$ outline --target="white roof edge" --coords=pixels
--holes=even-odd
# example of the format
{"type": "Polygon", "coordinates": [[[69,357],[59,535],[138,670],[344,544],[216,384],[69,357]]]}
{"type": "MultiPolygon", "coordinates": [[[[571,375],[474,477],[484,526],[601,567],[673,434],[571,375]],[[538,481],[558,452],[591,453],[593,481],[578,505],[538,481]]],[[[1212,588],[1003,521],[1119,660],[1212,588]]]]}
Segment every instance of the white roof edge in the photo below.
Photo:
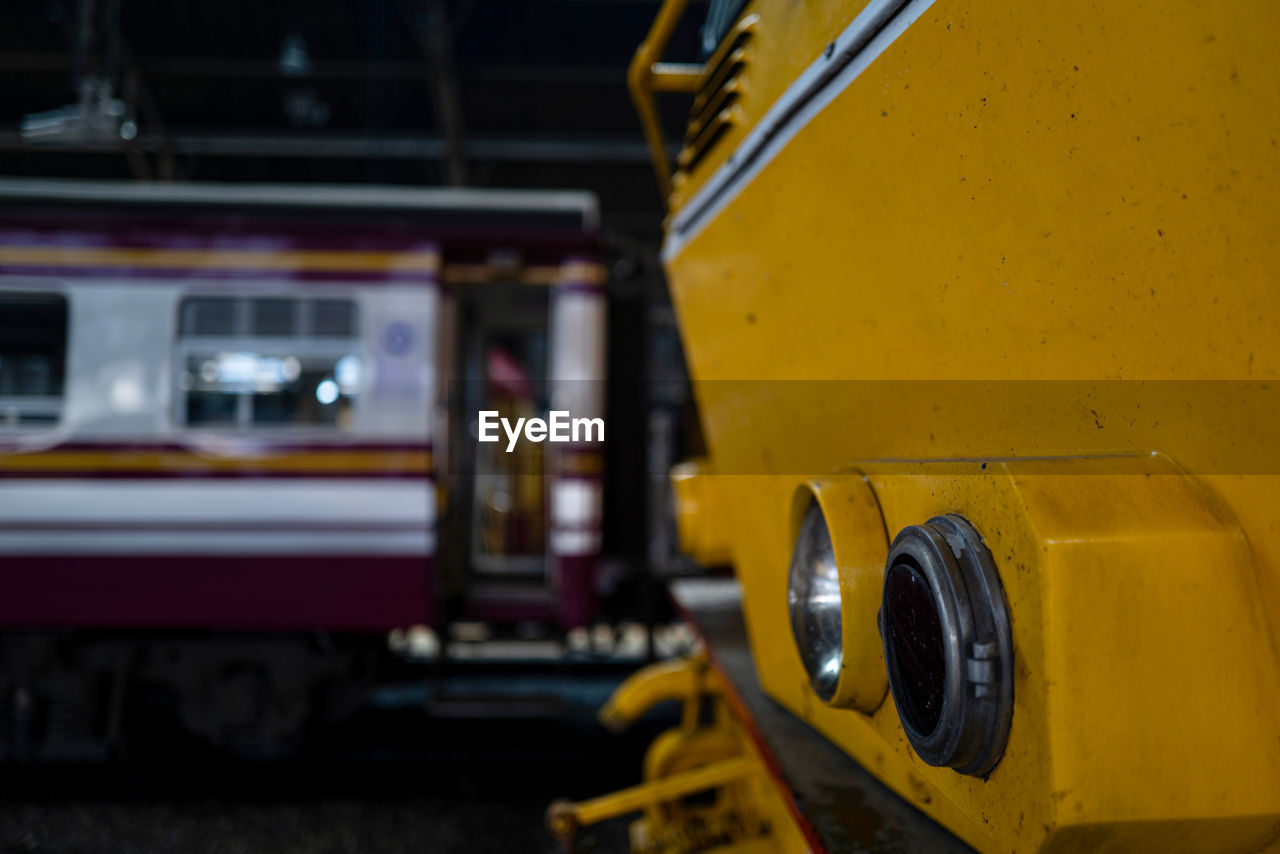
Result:
{"type": "Polygon", "coordinates": [[[197,182],[169,183],[149,183],[125,181],[30,178],[0,178],[0,201],[37,198],[72,201],[101,201],[144,204],[153,203],[278,205],[329,207],[376,207],[391,210],[435,210],[439,209],[576,211],[581,213],[587,230],[593,230],[599,227],[599,206],[595,193],[579,190],[510,190],[479,188],[417,187],[374,185],[331,185],[197,182]]]}

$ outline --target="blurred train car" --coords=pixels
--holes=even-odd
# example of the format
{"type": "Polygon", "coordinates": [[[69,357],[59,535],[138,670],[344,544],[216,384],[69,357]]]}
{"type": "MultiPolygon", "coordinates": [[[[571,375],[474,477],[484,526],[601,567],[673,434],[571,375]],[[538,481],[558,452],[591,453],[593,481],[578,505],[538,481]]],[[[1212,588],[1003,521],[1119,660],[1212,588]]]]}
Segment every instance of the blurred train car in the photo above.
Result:
{"type": "MultiPolygon", "coordinates": [[[[685,2],[665,0],[631,67],[631,82],[669,209],[663,254],[711,458],[680,471],[685,542],[696,555],[731,555],[759,686],[851,758],[845,773],[799,769],[802,798],[777,785],[799,829],[771,834],[774,849],[959,850],[956,840],[906,844],[882,815],[827,839],[815,827],[864,803],[855,775],[871,773],[917,810],[981,851],[1248,852],[1280,850],[1280,460],[1276,382],[1280,375],[1280,53],[1280,5],[1252,0],[1217,4],[968,3],[961,0],[712,0],[703,30],[703,61],[685,65],[662,61],[685,2]],[[680,154],[670,163],[653,95],[674,89],[693,96],[680,154]]],[[[652,785],[647,827],[676,841],[643,850],[704,850],[666,822],[693,781],[742,795],[743,757],[708,765],[691,749],[679,773],[652,785]]]]}
{"type": "MultiPolygon", "coordinates": [[[[442,533],[472,514],[447,498],[474,473],[473,442],[446,442],[451,432],[473,429],[455,406],[465,398],[457,319],[471,289],[514,285],[536,295],[524,321],[543,330],[540,380],[564,376],[579,411],[598,405],[603,353],[603,279],[594,261],[596,206],[589,194],[263,186],[146,186],[84,182],[0,181],[0,672],[0,743],[9,757],[64,758],[98,755],[121,743],[131,724],[163,715],[212,742],[250,750],[275,749],[300,737],[309,721],[344,716],[376,674],[391,628],[435,623],[465,605],[467,555],[441,555],[442,533]]],[[[543,616],[568,628],[590,620],[600,501],[596,473],[549,479],[555,508],[573,498],[570,544],[554,525],[538,582],[545,590],[543,616]]],[[[591,446],[563,452],[594,460],[591,446]]]]}

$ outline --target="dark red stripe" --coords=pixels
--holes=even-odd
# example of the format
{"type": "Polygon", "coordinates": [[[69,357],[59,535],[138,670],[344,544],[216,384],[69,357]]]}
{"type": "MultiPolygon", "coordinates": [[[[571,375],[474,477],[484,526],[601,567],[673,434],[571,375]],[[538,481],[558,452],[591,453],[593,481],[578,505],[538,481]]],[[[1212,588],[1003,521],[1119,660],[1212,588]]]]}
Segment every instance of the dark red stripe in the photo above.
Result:
{"type": "Polygon", "coordinates": [[[186,469],[176,470],[171,469],[137,470],[127,471],[92,469],[76,470],[0,470],[0,480],[29,479],[95,479],[118,480],[221,479],[326,479],[357,480],[370,479],[421,480],[425,483],[433,479],[431,474],[416,470],[374,471],[272,471],[247,469],[230,471],[223,470],[215,471],[186,469]]]}
{"type": "MultiPolygon", "coordinates": [[[[409,443],[382,443],[365,441],[344,443],[340,442],[323,443],[264,440],[257,437],[229,437],[219,442],[223,447],[243,452],[264,453],[278,453],[305,451],[344,451],[429,452],[433,449],[431,442],[409,443]]],[[[162,442],[70,441],[47,446],[40,446],[39,451],[118,451],[141,452],[185,452],[205,454],[204,446],[194,443],[162,442]]],[[[0,443],[0,452],[11,450],[29,450],[31,446],[25,446],[15,442],[0,443]]]]}
{"type": "Polygon", "coordinates": [[[549,621],[556,618],[555,610],[547,603],[542,602],[506,601],[487,600],[467,603],[462,608],[464,618],[468,619],[497,622],[540,621],[549,621]]]}
{"type": "Polygon", "coordinates": [[[382,632],[395,627],[434,622],[433,570],[431,558],[371,556],[137,556],[86,557],[0,556],[0,581],[6,594],[0,597],[0,626],[105,628],[112,627],[199,628],[249,630],[336,630],[382,632]]]}
{"type": "Polygon", "coordinates": [[[597,613],[596,579],[599,560],[598,554],[582,555],[553,555],[556,569],[559,598],[559,616],[561,626],[566,629],[590,625],[597,613]]]}
{"type": "Polygon", "coordinates": [[[56,224],[49,228],[0,230],[0,246],[10,246],[87,249],[185,250],[243,252],[278,251],[345,251],[399,253],[437,253],[439,248],[435,241],[423,239],[422,235],[387,235],[335,230],[319,233],[278,233],[268,229],[238,232],[224,228],[201,232],[144,228],[117,230],[102,229],[80,230],[56,224]]]}
{"type": "Polygon", "coordinates": [[[287,520],[276,522],[230,520],[217,522],[187,521],[96,521],[62,520],[6,521],[0,520],[0,531],[38,532],[51,531],[68,531],[173,532],[197,532],[224,531],[230,534],[245,532],[290,533],[323,531],[329,533],[418,533],[427,530],[426,521],[415,523],[367,522],[340,522],[305,520],[287,520]]]}
{"type": "Polygon", "coordinates": [[[357,284],[411,284],[432,285],[436,283],[437,274],[433,272],[386,271],[382,272],[262,269],[258,270],[230,269],[213,267],[159,268],[116,266],[63,266],[0,264],[0,273],[18,275],[61,277],[125,278],[143,280],[199,280],[203,283],[213,279],[219,283],[269,280],[280,281],[334,282],[357,284]]]}

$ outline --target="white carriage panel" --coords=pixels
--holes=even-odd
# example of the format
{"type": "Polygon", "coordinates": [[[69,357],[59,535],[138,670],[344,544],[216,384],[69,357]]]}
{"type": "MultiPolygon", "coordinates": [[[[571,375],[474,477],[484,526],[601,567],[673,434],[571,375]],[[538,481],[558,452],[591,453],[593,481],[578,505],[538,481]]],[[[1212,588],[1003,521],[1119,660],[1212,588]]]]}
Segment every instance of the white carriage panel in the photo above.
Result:
{"type": "Polygon", "coordinates": [[[312,553],[431,554],[434,542],[435,505],[430,484],[420,480],[390,481],[355,481],[347,479],[201,479],[195,482],[159,480],[12,479],[0,491],[0,554],[93,554],[96,546],[104,553],[245,553],[266,550],[272,553],[312,553]]]}
{"type": "Polygon", "coordinates": [[[63,433],[79,437],[127,437],[134,440],[165,435],[172,431],[170,412],[173,384],[171,359],[180,290],[177,286],[158,284],[135,285],[121,282],[81,280],[68,284],[69,326],[63,433]]]}
{"type": "Polygon", "coordinates": [[[604,416],[604,392],[606,345],[606,315],[605,298],[602,291],[590,290],[559,289],[553,294],[550,323],[550,355],[549,374],[552,390],[552,409],[569,411],[573,418],[596,418],[604,416]]]}
{"type": "Polygon", "coordinates": [[[390,286],[367,293],[362,300],[362,334],[365,349],[363,385],[356,412],[356,431],[366,435],[403,438],[419,441],[430,440],[430,414],[436,398],[436,369],[440,295],[437,287],[419,285],[406,287],[390,286]]]}

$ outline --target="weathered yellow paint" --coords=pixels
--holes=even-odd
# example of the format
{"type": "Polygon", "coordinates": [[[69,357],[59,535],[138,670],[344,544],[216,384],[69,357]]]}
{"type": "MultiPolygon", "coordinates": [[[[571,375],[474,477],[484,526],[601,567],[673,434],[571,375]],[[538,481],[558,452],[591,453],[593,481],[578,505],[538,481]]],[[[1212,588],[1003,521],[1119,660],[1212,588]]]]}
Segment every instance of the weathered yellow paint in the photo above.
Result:
{"type": "MultiPolygon", "coordinates": [[[[1254,0],[1215,4],[982,3],[939,0],[814,119],[667,266],[713,464],[720,474],[756,664],[764,688],[923,810],[982,850],[1251,852],[1280,844],[1280,449],[1275,434],[1280,357],[1280,260],[1280,5],[1254,0]],[[891,699],[870,713],[824,705],[811,692],[790,636],[785,594],[796,491],[813,479],[844,477],[871,485],[888,535],[942,513],[960,513],[984,534],[1010,605],[1015,651],[1015,709],[1007,753],[986,781],[925,765],[910,750],[891,699]]],[[[741,122],[673,196],[676,213],[777,97],[864,5],[755,0],[746,11],[760,16],[741,122]]],[[[852,640],[874,650],[873,625],[852,640]]]]}
{"type": "Polygon", "coordinates": [[[674,515],[680,551],[704,566],[727,566],[731,561],[731,529],[719,481],[707,459],[703,458],[683,462],[672,469],[670,477],[672,487],[674,515]]]}

